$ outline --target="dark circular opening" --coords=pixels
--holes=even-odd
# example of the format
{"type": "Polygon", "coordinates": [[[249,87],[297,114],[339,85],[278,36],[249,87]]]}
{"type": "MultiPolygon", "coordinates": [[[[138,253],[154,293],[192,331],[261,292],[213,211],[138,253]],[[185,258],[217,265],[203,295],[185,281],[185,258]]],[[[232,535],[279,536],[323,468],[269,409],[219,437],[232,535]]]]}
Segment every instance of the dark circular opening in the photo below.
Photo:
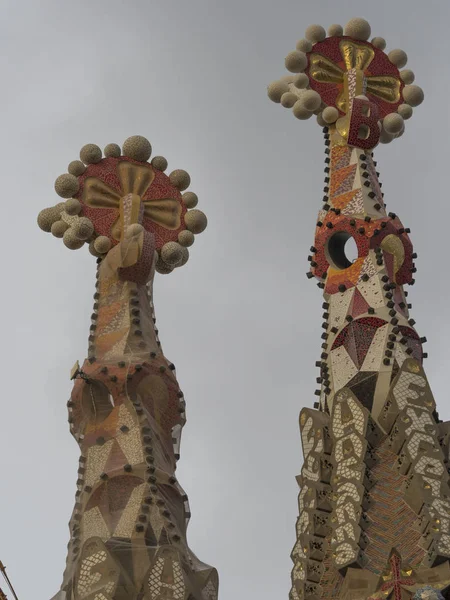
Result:
{"type": "Polygon", "coordinates": [[[340,231],[333,234],[329,239],[327,245],[327,253],[330,261],[335,268],[343,270],[351,266],[358,257],[358,251],[356,243],[353,237],[347,231],[340,231]]]}

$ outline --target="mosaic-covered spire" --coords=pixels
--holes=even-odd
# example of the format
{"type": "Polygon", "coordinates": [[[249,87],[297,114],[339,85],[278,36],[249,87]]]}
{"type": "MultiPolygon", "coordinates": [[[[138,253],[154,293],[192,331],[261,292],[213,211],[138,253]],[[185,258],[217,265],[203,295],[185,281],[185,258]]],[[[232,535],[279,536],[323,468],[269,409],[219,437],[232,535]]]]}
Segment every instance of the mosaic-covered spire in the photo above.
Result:
{"type": "Polygon", "coordinates": [[[81,367],[77,363],[72,372],[74,387],[68,406],[70,429],[81,449],[75,506],[70,523],[69,551],[62,586],[54,600],[155,600],[165,598],[176,600],[217,600],[218,582],[216,570],[201,562],[189,548],[186,535],[190,514],[188,499],[175,474],[180,452],[181,431],[186,419],[184,397],[177,382],[174,364],[164,356],[155,323],[152,288],[155,271],[169,273],[186,263],[195,236],[206,228],[206,216],[196,208],[197,196],[192,192],[183,192],[190,184],[189,174],[179,169],[165,176],[167,161],[162,157],[150,158],[152,150],[149,142],[140,135],[125,140],[122,150],[115,144],[106,145],[104,153],[94,143],[83,147],[79,159],[70,163],[68,173],[57,178],[54,189],[66,201],[40,212],[38,219],[39,227],[62,239],[67,248],[78,249],[86,243],[98,262],[97,277],[89,339],[88,358],[81,367]]]}
{"type": "Polygon", "coordinates": [[[294,562],[290,600],[359,600],[425,598],[430,588],[438,596],[450,586],[450,493],[447,468],[449,427],[438,420],[435,405],[422,365],[425,338],[416,333],[404,285],[414,283],[415,257],[408,231],[396,213],[387,211],[373,150],[380,143],[389,143],[403,136],[406,121],[423,99],[423,91],[413,83],[414,73],[404,68],[408,58],[403,50],[384,51],[387,42],[378,37],[370,39],[371,28],[365,19],[352,19],[344,28],[333,24],[327,33],[319,24],[309,27],[294,51],[287,55],[285,65],[292,74],[268,86],[269,98],[291,109],[295,117],[304,121],[315,114],[325,136],[325,185],[310,254],[308,278],[316,278],[324,293],[322,346],[315,408],[302,410],[299,418],[305,464],[298,479],[300,487],[297,541],[291,556],[294,562]],[[350,256],[347,245],[354,243],[357,257],[350,256]]]}

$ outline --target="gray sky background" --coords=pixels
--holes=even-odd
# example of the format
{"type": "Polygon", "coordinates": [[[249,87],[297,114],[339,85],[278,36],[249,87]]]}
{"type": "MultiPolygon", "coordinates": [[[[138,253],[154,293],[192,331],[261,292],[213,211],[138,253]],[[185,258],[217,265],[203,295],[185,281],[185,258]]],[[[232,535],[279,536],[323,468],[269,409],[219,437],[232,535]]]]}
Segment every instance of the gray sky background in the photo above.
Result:
{"type": "Polygon", "coordinates": [[[283,60],[309,24],[345,23],[354,15],[368,18],[374,35],[386,37],[389,49],[400,47],[407,52],[418,83],[425,89],[426,102],[416,110],[403,138],[376,151],[389,210],[396,211],[411,230],[418,257],[417,283],[409,293],[419,333],[428,337],[430,357],[425,367],[443,419],[450,418],[448,399],[448,244],[449,29],[449,1],[257,0],[121,0],[2,0],[0,4],[0,100],[2,180],[2,339],[0,358],[3,369],[0,420],[0,554],[21,600],[48,600],[59,588],[66,559],[67,523],[73,508],[79,451],[67,425],[66,402],[72,389],[68,374],[75,360],[85,358],[94,290],[95,261],[86,248],[73,252],[36,226],[37,211],[58,201],[52,185],[85,143],[122,143],[129,135],[143,134],[169,162],[169,169],[186,168],[210,227],[195,242],[188,265],[168,276],[156,275],[156,311],[164,352],[174,363],[189,406],[178,476],[190,496],[192,515],[188,540],[199,557],[220,570],[222,600],[275,600],[287,598],[297,505],[296,477],[302,465],[298,427],[298,410],[314,403],[315,362],[320,350],[322,292],[304,276],[323,185],[322,132],[313,119],[304,123],[266,98],[266,84],[286,73],[283,60]]]}

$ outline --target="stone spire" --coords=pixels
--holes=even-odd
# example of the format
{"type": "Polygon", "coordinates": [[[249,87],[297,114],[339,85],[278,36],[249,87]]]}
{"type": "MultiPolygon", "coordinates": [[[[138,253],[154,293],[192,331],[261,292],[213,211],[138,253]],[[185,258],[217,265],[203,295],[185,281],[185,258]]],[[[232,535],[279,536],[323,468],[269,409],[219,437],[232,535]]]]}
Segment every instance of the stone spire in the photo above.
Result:
{"type": "Polygon", "coordinates": [[[295,117],[304,121],[315,114],[325,136],[325,184],[310,255],[308,278],[315,278],[324,294],[322,344],[314,409],[304,408],[299,418],[305,464],[298,479],[300,488],[297,539],[292,555],[294,564],[290,600],[374,600],[380,598],[438,598],[450,585],[450,491],[447,472],[449,427],[438,420],[435,403],[422,366],[424,338],[417,333],[404,286],[414,284],[415,258],[408,231],[395,212],[387,212],[373,150],[380,143],[390,143],[403,136],[406,121],[423,99],[423,91],[413,83],[415,74],[405,68],[407,53],[398,49],[385,53],[386,42],[380,37],[371,38],[371,26],[363,19],[352,19],[344,28],[333,24],[327,33],[320,25],[311,25],[284,63],[292,74],[268,86],[269,98],[292,110],[295,117]],[[355,258],[348,254],[349,242],[357,249],[355,258]]]}
{"type": "Polygon", "coordinates": [[[155,600],[160,597],[178,600],[216,600],[218,591],[217,571],[201,562],[189,548],[186,535],[190,514],[188,499],[175,474],[180,452],[181,431],[186,419],[184,397],[177,382],[174,364],[164,356],[156,327],[152,291],[155,270],[167,274],[186,263],[195,235],[206,228],[206,216],[196,208],[197,196],[192,192],[181,193],[190,185],[189,174],[179,169],[165,176],[167,160],[156,156],[150,163],[151,145],[145,138],[136,135],[126,140],[122,150],[115,144],[108,144],[103,154],[98,146],[89,144],[81,149],[79,160],[70,163],[68,173],[57,178],[54,189],[66,201],[41,212],[37,220],[41,228],[62,239],[67,248],[77,249],[87,243],[98,264],[87,358],[81,367],[77,362],[72,372],[74,387],[68,404],[70,429],[81,449],[75,505],[71,520],[67,564],[61,589],[54,600],[155,600]]]}

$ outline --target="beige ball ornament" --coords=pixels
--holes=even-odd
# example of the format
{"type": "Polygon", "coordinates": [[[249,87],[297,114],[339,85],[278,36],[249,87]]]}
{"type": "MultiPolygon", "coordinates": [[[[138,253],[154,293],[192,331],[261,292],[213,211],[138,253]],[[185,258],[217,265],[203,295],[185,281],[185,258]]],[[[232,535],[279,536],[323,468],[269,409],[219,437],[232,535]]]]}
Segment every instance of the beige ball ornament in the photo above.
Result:
{"type": "Polygon", "coordinates": [[[193,192],[186,192],[182,195],[182,199],[185,205],[188,209],[191,209],[196,207],[198,203],[198,195],[193,192]]]}
{"type": "Polygon", "coordinates": [[[58,238],[62,238],[65,232],[69,227],[68,224],[61,220],[57,220],[59,221],[54,222],[51,227],[51,234],[58,238]]]}
{"type": "Polygon", "coordinates": [[[411,118],[413,114],[413,110],[411,106],[407,104],[402,104],[398,107],[397,111],[401,117],[405,120],[411,118]]]}
{"type": "Polygon", "coordinates": [[[339,112],[337,108],[329,106],[324,109],[322,113],[322,117],[326,124],[331,124],[336,122],[339,117],[339,112]]]}
{"type": "Polygon", "coordinates": [[[305,38],[313,44],[322,41],[326,38],[326,34],[325,30],[321,25],[313,24],[308,27],[305,32],[305,38]]]}
{"type": "Polygon", "coordinates": [[[86,168],[86,167],[81,161],[77,160],[70,162],[68,166],[68,173],[77,177],[81,175],[85,172],[86,168]]]}
{"type": "Polygon", "coordinates": [[[339,37],[343,35],[343,28],[341,25],[337,24],[332,24],[328,29],[328,36],[331,37],[339,37]]]}
{"type": "Polygon", "coordinates": [[[302,52],[306,53],[311,51],[312,49],[312,44],[309,40],[305,39],[301,39],[297,42],[296,47],[296,49],[302,52]]]}
{"type": "Polygon", "coordinates": [[[316,91],[312,90],[306,90],[301,96],[299,100],[302,104],[305,109],[312,112],[319,109],[321,105],[321,97],[316,91]]]}
{"type": "Polygon", "coordinates": [[[57,221],[61,219],[61,214],[64,209],[64,203],[58,203],[56,206],[47,208],[40,211],[37,218],[38,225],[43,231],[47,232],[51,232],[51,226],[57,221]]]}
{"type": "Polygon", "coordinates": [[[286,108],[292,108],[298,99],[298,98],[295,93],[290,92],[284,93],[281,99],[281,105],[286,108]]]}
{"type": "Polygon", "coordinates": [[[318,124],[320,127],[324,127],[328,125],[324,120],[322,114],[324,113],[319,113],[316,118],[316,120],[318,124]]]}
{"type": "Polygon", "coordinates": [[[400,72],[400,76],[402,80],[405,84],[411,84],[413,83],[415,79],[415,75],[413,71],[409,69],[405,69],[401,71],[400,72]]]}
{"type": "Polygon", "coordinates": [[[95,164],[101,161],[102,157],[102,152],[99,146],[95,144],[85,144],[80,151],[80,158],[83,163],[87,165],[91,164],[95,164]]]}
{"type": "Polygon", "coordinates": [[[159,255],[155,265],[155,267],[156,271],[161,274],[168,274],[172,272],[173,271],[173,267],[171,267],[165,263],[164,262],[159,255]]]}
{"type": "Polygon", "coordinates": [[[72,227],[69,227],[66,231],[63,236],[63,242],[66,247],[72,250],[75,250],[81,248],[85,242],[76,236],[74,231],[72,227]]]}
{"type": "Polygon", "coordinates": [[[413,107],[415,107],[419,105],[423,102],[424,98],[424,92],[419,86],[415,85],[406,85],[403,90],[403,97],[406,103],[413,107]]]}
{"type": "Polygon", "coordinates": [[[344,29],[345,36],[348,36],[358,40],[365,41],[369,39],[371,32],[371,28],[369,23],[365,19],[361,18],[352,18],[346,25],[344,29]]]}
{"type": "Polygon", "coordinates": [[[37,218],[38,225],[42,230],[46,232],[50,232],[52,226],[55,221],[59,219],[59,215],[57,215],[55,219],[52,213],[52,209],[47,208],[40,211],[37,218]]]}
{"type": "Polygon", "coordinates": [[[384,50],[386,47],[386,41],[384,38],[380,37],[374,37],[371,41],[372,45],[376,48],[382,50],[384,50]]]}
{"type": "Polygon", "coordinates": [[[287,70],[293,73],[299,73],[303,72],[307,65],[308,61],[305,53],[297,50],[291,52],[286,56],[285,61],[285,65],[287,70]]]}
{"type": "Polygon", "coordinates": [[[80,217],[77,222],[73,224],[73,228],[75,236],[79,239],[85,241],[91,238],[94,232],[94,227],[92,221],[86,217],[80,217]]]}
{"type": "Polygon", "coordinates": [[[180,263],[177,266],[179,267],[184,266],[187,262],[189,258],[189,251],[187,247],[182,247],[182,255],[180,263]]]}
{"type": "Polygon", "coordinates": [[[136,135],[137,136],[132,136],[126,139],[123,145],[122,151],[124,156],[127,156],[137,161],[142,162],[147,162],[151,156],[152,148],[151,144],[146,138],[142,136],[136,135]]]}
{"type": "Polygon", "coordinates": [[[309,80],[308,76],[304,73],[299,73],[301,74],[296,75],[293,82],[296,88],[301,89],[306,89],[309,85],[309,80]]]}
{"type": "Polygon", "coordinates": [[[399,134],[404,126],[404,121],[400,114],[396,113],[389,113],[383,120],[383,128],[388,134],[393,135],[399,134]]]}
{"type": "Polygon", "coordinates": [[[170,181],[175,187],[181,191],[185,190],[190,184],[190,177],[188,173],[184,170],[179,169],[171,172],[169,176],[170,181]]]}
{"type": "Polygon", "coordinates": [[[391,142],[394,138],[395,137],[391,134],[389,134],[384,128],[381,130],[380,139],[380,143],[386,144],[391,142]]]}
{"type": "Polygon", "coordinates": [[[399,49],[394,49],[388,53],[388,57],[391,63],[392,63],[399,68],[401,68],[405,66],[407,62],[407,55],[403,50],[399,49]]]}
{"type": "Polygon", "coordinates": [[[121,150],[119,145],[114,143],[109,143],[104,149],[104,153],[105,157],[110,158],[117,158],[121,156],[121,150]]]}
{"type": "Polygon", "coordinates": [[[54,186],[56,193],[60,196],[64,198],[69,198],[76,194],[79,189],[79,185],[77,177],[71,174],[63,174],[58,177],[55,182],[54,186]]]}
{"type": "Polygon", "coordinates": [[[180,262],[182,258],[182,246],[176,242],[170,241],[163,245],[161,249],[161,258],[164,263],[172,267],[176,266],[180,262]]]}
{"type": "Polygon", "coordinates": [[[298,100],[294,106],[292,110],[293,113],[296,118],[301,120],[305,120],[309,119],[312,116],[313,112],[305,108],[301,100],[298,100]]]}
{"type": "Polygon", "coordinates": [[[102,256],[102,254],[98,252],[95,248],[95,240],[94,240],[90,242],[88,247],[89,249],[90,254],[98,258],[102,256]]]}
{"type": "Polygon", "coordinates": [[[154,168],[158,170],[163,172],[167,169],[168,165],[168,161],[163,157],[161,156],[157,156],[152,159],[151,164],[154,168]]]}
{"type": "Polygon", "coordinates": [[[93,244],[96,251],[98,253],[101,255],[106,254],[110,249],[112,245],[111,241],[110,240],[107,236],[99,236],[94,240],[93,244]]]}
{"type": "Polygon", "coordinates": [[[79,200],[74,198],[69,198],[64,204],[64,209],[67,214],[71,216],[73,216],[79,214],[82,208],[82,206],[79,200]]]}
{"type": "Polygon", "coordinates": [[[191,231],[187,230],[182,230],[178,235],[178,241],[180,245],[184,247],[188,247],[192,246],[195,240],[194,234],[191,231]]]}
{"type": "Polygon", "coordinates": [[[285,81],[275,81],[268,85],[267,92],[268,96],[273,102],[280,103],[283,94],[289,92],[289,84],[285,81]]]}
{"type": "Polygon", "coordinates": [[[201,210],[194,209],[187,212],[184,217],[186,228],[193,233],[196,234],[202,233],[206,229],[207,223],[207,217],[201,210]]]}

